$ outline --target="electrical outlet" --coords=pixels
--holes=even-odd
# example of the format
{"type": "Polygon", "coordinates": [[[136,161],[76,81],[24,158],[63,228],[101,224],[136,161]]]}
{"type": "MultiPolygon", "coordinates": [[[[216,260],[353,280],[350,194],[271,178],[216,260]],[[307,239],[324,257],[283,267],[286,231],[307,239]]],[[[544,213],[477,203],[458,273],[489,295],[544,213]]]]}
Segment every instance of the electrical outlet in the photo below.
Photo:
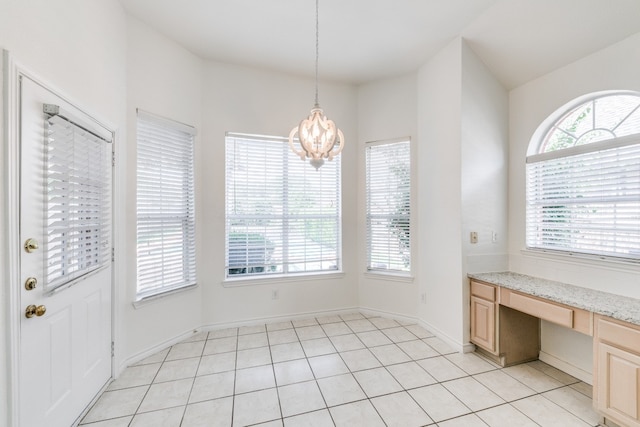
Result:
{"type": "Polygon", "coordinates": [[[470,242],[471,244],[475,244],[478,243],[478,233],[474,231],[470,232],[470,242]]]}
{"type": "Polygon", "coordinates": [[[421,296],[421,300],[422,304],[426,304],[426,293],[422,293],[421,296]]]}
{"type": "Polygon", "coordinates": [[[492,243],[497,243],[498,239],[498,233],[494,231],[492,231],[492,243]]]}
{"type": "Polygon", "coordinates": [[[272,290],[272,299],[275,300],[279,299],[279,290],[272,290]]]}

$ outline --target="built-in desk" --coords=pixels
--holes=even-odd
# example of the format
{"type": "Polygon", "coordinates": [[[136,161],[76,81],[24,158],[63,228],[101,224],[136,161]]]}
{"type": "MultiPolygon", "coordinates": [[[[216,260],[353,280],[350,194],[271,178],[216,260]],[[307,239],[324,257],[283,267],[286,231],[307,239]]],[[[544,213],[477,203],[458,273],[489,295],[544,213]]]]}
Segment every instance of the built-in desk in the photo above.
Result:
{"type": "Polygon", "coordinates": [[[640,427],[640,300],[510,272],[469,274],[471,297],[471,341],[477,346],[478,350],[504,366],[537,359],[540,348],[540,318],[593,337],[594,345],[593,399],[594,407],[607,419],[624,426],[640,427]]]}

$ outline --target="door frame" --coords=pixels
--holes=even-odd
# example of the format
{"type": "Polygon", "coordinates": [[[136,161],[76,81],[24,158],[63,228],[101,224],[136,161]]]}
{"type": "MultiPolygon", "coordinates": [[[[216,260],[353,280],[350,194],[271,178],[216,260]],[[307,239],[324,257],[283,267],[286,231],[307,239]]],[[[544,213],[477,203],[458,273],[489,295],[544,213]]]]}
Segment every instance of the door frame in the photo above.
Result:
{"type": "MultiPolygon", "coordinates": [[[[21,335],[20,326],[22,311],[20,304],[20,258],[21,254],[20,231],[20,170],[21,166],[20,149],[20,78],[28,78],[57,95],[61,99],[82,111],[91,111],[80,104],[73,101],[59,88],[42,79],[15,61],[7,50],[2,50],[2,109],[4,125],[4,133],[1,137],[5,140],[5,185],[7,209],[5,229],[7,237],[5,245],[7,260],[5,283],[8,288],[8,294],[6,311],[8,319],[8,384],[8,426],[20,427],[20,339],[21,335]]],[[[115,256],[112,256],[111,291],[111,378],[113,379],[116,371],[115,358],[113,349],[116,336],[116,304],[117,290],[115,284],[116,271],[115,256]]],[[[112,167],[111,197],[112,223],[111,238],[112,254],[115,254],[115,211],[115,182],[115,167],[112,167]]],[[[88,116],[112,133],[112,155],[115,160],[117,133],[113,125],[92,113],[88,116]]]]}

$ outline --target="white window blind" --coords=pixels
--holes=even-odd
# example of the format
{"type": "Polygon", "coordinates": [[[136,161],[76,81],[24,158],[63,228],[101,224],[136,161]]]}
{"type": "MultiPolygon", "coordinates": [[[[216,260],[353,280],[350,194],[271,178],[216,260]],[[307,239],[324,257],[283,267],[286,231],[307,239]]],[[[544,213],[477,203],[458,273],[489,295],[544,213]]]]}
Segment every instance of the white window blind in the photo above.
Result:
{"type": "Polygon", "coordinates": [[[197,284],[196,279],[194,177],[194,128],[138,110],[137,123],[137,300],[154,295],[197,284]]]}
{"type": "Polygon", "coordinates": [[[527,245],[534,248],[574,252],[634,259],[640,259],[640,137],[620,146],[602,149],[594,144],[594,150],[568,156],[536,161],[532,159],[527,165],[527,245]]]}
{"type": "Polygon", "coordinates": [[[75,123],[66,117],[56,114],[47,118],[45,125],[46,132],[45,145],[45,199],[46,209],[44,253],[46,267],[44,290],[51,291],[76,279],[107,265],[111,258],[111,145],[105,140],[75,123]]]}
{"type": "Polygon", "coordinates": [[[299,274],[340,270],[340,244],[341,227],[340,188],[340,159],[336,158],[316,170],[298,157],[291,151],[285,138],[228,133],[226,139],[226,272],[228,279],[252,276],[299,274]]]}
{"type": "Polygon", "coordinates": [[[410,213],[411,197],[410,140],[370,143],[366,144],[366,208],[367,242],[367,270],[372,271],[386,271],[407,272],[411,271],[411,234],[410,213]]]}
{"type": "Polygon", "coordinates": [[[592,99],[564,114],[560,120],[552,126],[547,134],[539,144],[539,153],[527,157],[526,218],[526,244],[527,248],[598,256],[636,261],[640,259],[640,97],[625,93],[592,99]]]}

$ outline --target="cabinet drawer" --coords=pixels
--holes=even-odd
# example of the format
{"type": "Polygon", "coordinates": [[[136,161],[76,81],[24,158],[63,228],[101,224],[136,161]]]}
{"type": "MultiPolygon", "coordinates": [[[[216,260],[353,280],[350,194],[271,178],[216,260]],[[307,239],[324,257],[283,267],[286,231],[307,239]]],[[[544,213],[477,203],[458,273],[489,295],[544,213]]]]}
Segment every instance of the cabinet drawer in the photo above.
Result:
{"type": "Polygon", "coordinates": [[[496,288],[493,286],[481,283],[475,281],[471,281],[471,294],[480,298],[490,301],[496,301],[496,288]]]}
{"type": "Polygon", "coordinates": [[[517,310],[531,315],[569,328],[573,328],[573,318],[574,312],[572,309],[541,300],[531,297],[508,291],[503,289],[504,292],[501,296],[501,302],[505,305],[517,310]]]}
{"type": "Polygon", "coordinates": [[[602,342],[607,342],[618,347],[640,354],[640,330],[621,324],[617,323],[601,318],[597,318],[597,339],[602,342]]]}

